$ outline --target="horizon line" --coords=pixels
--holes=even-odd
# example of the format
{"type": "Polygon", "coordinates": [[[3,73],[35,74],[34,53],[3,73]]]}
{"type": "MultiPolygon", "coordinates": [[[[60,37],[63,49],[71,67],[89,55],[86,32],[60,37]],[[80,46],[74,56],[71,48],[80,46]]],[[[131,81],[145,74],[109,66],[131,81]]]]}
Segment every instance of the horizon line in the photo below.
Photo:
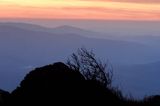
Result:
{"type": "Polygon", "coordinates": [[[80,19],[72,18],[74,19],[70,18],[66,18],[68,19],[62,18],[0,18],[0,22],[2,19],[3,21],[7,20],[5,21],[10,20],[49,20],[47,21],[52,20],[64,20],[68,21],[66,20],[73,21],[134,21],[132,22],[136,21],[140,22],[139,21],[149,22],[153,22],[156,21],[154,22],[160,21],[160,18],[159,20],[157,19],[153,19],[155,20],[151,19],[150,20],[148,19],[143,19],[145,20],[141,19],[86,19],[88,18],[84,19],[80,19]]]}

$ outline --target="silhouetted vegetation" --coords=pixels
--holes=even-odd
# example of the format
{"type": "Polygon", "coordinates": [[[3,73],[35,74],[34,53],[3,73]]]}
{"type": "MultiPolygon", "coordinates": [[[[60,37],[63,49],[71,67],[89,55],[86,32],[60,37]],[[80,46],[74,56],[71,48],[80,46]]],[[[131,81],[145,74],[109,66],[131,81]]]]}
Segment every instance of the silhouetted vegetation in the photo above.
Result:
{"type": "Polygon", "coordinates": [[[126,106],[160,106],[160,96],[154,96],[146,97],[143,101],[139,101],[132,99],[127,98],[123,96],[120,90],[112,87],[112,75],[113,77],[112,69],[108,68],[106,64],[97,59],[96,59],[95,55],[92,51],[88,51],[84,48],[80,48],[77,53],[72,54],[71,58],[67,61],[67,65],[61,62],[52,64],[39,68],[37,68],[29,73],[15,90],[10,94],[4,91],[0,91],[0,105],[22,105],[20,106],[26,105],[30,106],[31,105],[45,105],[43,106],[52,105],[105,105],[114,106],[112,105],[119,106],[119,105],[126,106]]]}
{"type": "Polygon", "coordinates": [[[78,49],[77,53],[73,53],[71,56],[72,57],[68,59],[67,63],[70,69],[71,68],[72,70],[76,70],[82,73],[82,74],[85,78],[87,80],[93,80],[98,81],[105,86],[107,86],[111,85],[113,73],[112,71],[112,67],[107,64],[103,63],[101,60],[97,59],[96,60],[95,54],[91,51],[89,51],[85,48],[80,48],[82,49],[78,49]]]}

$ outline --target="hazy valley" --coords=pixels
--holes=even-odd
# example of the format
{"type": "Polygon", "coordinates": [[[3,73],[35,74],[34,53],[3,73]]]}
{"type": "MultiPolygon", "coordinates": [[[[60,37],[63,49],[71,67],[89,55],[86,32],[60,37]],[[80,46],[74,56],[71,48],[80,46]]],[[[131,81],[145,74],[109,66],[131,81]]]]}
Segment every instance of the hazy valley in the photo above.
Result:
{"type": "Polygon", "coordinates": [[[160,37],[152,35],[152,36],[147,35],[147,37],[145,36],[125,37],[121,36],[117,37],[111,37],[111,32],[109,35],[100,33],[71,26],[61,26],[53,28],[49,28],[31,24],[19,23],[0,23],[0,58],[1,62],[0,67],[0,88],[11,91],[16,87],[23,78],[27,72],[38,66],[41,66],[58,61],[66,61],[67,57],[79,48],[84,47],[90,50],[93,50],[97,56],[101,59],[105,61],[109,61],[113,66],[114,72],[114,82],[115,86],[119,86],[126,94],[132,93],[131,94],[136,97],[142,97],[146,95],[155,94],[160,93],[160,86],[155,82],[159,79],[160,59],[160,50],[159,41],[160,37]],[[105,36],[105,39],[96,36],[105,36]]]}

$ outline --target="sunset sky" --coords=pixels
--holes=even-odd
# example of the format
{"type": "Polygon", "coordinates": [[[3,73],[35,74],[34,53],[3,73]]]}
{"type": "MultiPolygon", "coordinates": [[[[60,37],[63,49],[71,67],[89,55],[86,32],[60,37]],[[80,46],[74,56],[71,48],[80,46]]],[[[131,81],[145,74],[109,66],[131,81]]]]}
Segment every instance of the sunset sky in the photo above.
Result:
{"type": "Polygon", "coordinates": [[[160,20],[160,0],[0,0],[0,18],[18,18],[45,19],[98,19],[109,20],[107,19],[116,20],[160,20]]]}

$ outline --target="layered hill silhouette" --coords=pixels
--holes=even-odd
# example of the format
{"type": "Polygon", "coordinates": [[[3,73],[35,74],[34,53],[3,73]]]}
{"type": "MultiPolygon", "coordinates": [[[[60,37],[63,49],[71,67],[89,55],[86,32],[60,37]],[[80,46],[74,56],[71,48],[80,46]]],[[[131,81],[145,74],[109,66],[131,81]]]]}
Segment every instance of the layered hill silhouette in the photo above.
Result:
{"type": "MultiPolygon", "coordinates": [[[[10,91],[12,91],[18,84],[25,75],[30,70],[38,66],[42,66],[44,64],[48,64],[52,62],[58,60],[62,60],[74,51],[79,47],[85,46],[85,47],[94,49],[99,56],[107,58],[113,63],[129,64],[140,63],[151,61],[159,61],[160,56],[158,51],[151,48],[142,44],[133,42],[123,41],[123,39],[117,40],[106,39],[90,38],[93,36],[99,36],[99,33],[69,26],[62,26],[55,28],[47,28],[31,24],[19,23],[0,23],[0,56],[1,62],[0,66],[1,70],[0,79],[0,88],[10,91]]],[[[131,93],[133,91],[128,88],[135,88],[141,84],[141,86],[143,82],[137,81],[138,77],[135,77],[136,81],[132,79],[125,82],[126,86],[125,88],[129,89],[131,93]],[[132,81],[137,82],[130,85],[132,81]]],[[[153,76],[148,84],[148,89],[150,90],[150,86],[158,87],[154,82],[158,77],[153,76]]],[[[125,75],[124,71],[119,71],[123,69],[118,69],[117,73],[122,73],[125,75]]],[[[145,77],[139,77],[143,80],[141,81],[149,79],[145,77]]],[[[154,94],[158,92],[157,88],[153,90],[154,94]]],[[[142,86],[142,91],[144,94],[144,90],[146,86],[142,86]]],[[[150,70],[146,72],[151,72],[150,68],[145,68],[145,70],[150,70]]],[[[136,76],[139,71],[137,73],[129,74],[136,76]]],[[[139,74],[145,75],[145,71],[141,72],[143,72],[139,74]]],[[[126,68],[127,72],[131,68],[126,68]]],[[[158,68],[154,70],[158,70],[160,68],[156,67],[158,68]]],[[[158,75],[158,71],[155,73],[158,75]]],[[[123,77],[127,78],[126,76],[123,77]]],[[[153,74],[148,74],[151,75],[153,74]]]]}
{"type": "Polygon", "coordinates": [[[0,50],[1,54],[0,55],[1,61],[0,67],[2,71],[1,71],[4,75],[0,74],[0,83],[1,87],[0,88],[12,91],[29,70],[38,66],[42,66],[44,64],[48,64],[52,62],[59,60],[63,61],[65,57],[66,57],[72,53],[78,48],[84,46],[88,48],[93,48],[97,54],[103,57],[107,58],[114,63],[124,63],[129,64],[141,62],[145,62],[153,60],[158,60],[159,56],[159,53],[156,53],[149,48],[144,45],[138,43],[116,40],[104,39],[90,38],[86,36],[91,36],[95,34],[98,36],[98,34],[94,32],[68,26],[63,26],[55,28],[47,28],[35,25],[22,23],[0,23],[0,50]],[[8,81],[8,76],[10,79],[11,86],[9,83],[5,83],[4,81],[8,81]]]}

